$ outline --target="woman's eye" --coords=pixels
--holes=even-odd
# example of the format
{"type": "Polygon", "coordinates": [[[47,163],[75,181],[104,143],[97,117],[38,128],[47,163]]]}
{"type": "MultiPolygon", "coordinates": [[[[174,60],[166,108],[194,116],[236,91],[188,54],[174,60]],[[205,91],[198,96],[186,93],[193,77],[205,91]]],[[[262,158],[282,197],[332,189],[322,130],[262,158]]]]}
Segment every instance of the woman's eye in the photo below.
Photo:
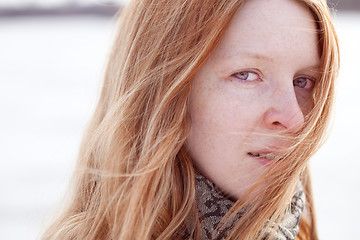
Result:
{"type": "Polygon", "coordinates": [[[300,88],[308,89],[312,89],[314,85],[314,81],[306,77],[300,77],[293,80],[293,85],[300,88]]]}
{"type": "Polygon", "coordinates": [[[256,73],[248,71],[243,71],[241,72],[240,72],[233,74],[233,76],[241,80],[248,81],[252,81],[260,79],[260,77],[256,73]]]}

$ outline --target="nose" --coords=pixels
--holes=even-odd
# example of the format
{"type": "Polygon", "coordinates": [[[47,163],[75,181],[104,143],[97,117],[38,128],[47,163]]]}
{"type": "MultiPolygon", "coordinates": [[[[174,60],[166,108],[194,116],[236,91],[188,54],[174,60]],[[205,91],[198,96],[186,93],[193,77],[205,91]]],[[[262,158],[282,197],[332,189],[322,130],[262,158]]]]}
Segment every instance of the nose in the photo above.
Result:
{"type": "Polygon", "coordinates": [[[299,105],[293,88],[288,91],[278,91],[271,100],[271,105],[265,113],[264,120],[265,124],[268,129],[275,130],[283,130],[289,132],[295,132],[299,130],[303,127],[304,123],[304,116],[302,111],[299,105]]]}

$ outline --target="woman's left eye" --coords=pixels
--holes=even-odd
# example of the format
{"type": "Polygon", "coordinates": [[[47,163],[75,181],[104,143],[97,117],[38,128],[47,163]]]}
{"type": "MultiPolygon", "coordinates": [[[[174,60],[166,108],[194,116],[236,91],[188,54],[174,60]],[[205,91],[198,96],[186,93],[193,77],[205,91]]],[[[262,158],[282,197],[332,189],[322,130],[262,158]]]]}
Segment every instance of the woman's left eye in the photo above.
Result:
{"type": "Polygon", "coordinates": [[[259,75],[256,73],[248,71],[241,71],[243,72],[238,72],[232,75],[233,76],[241,80],[246,81],[254,81],[260,79],[259,75]]]}
{"type": "Polygon", "coordinates": [[[300,77],[293,80],[293,85],[296,87],[307,89],[312,89],[314,86],[314,80],[312,80],[306,77],[300,77]]]}

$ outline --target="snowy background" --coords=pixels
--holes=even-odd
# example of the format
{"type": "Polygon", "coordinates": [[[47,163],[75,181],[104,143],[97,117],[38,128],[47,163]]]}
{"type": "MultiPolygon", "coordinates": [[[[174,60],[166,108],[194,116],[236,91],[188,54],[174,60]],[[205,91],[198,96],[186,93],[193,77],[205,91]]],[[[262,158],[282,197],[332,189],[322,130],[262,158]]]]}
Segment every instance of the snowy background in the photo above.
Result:
{"type": "MultiPolygon", "coordinates": [[[[39,233],[52,215],[64,192],[74,166],[81,136],[94,108],[100,89],[102,76],[114,29],[114,23],[111,17],[85,15],[81,16],[16,17],[0,18],[0,182],[0,240],[8,240],[39,239],[39,233]]],[[[312,170],[320,239],[360,239],[360,189],[360,154],[356,152],[360,146],[360,80],[359,76],[360,40],[360,14],[339,12],[335,18],[336,25],[340,39],[342,64],[337,89],[336,113],[331,135],[328,141],[312,160],[312,170]]],[[[16,3],[25,0],[7,0],[7,6],[19,7],[16,3]]],[[[94,0],[95,4],[102,4],[107,1],[94,0]]],[[[55,5],[61,0],[46,1],[55,5]]],[[[5,4],[6,0],[1,0],[0,6],[5,4]]],[[[27,1],[32,4],[37,1],[27,1]]]]}

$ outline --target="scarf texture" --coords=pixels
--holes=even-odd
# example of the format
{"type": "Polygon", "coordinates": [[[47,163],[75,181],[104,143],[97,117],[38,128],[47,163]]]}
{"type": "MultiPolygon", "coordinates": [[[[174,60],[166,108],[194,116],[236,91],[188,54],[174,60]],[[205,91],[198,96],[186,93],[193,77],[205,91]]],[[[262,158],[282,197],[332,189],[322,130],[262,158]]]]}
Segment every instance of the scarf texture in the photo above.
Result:
{"type": "MultiPolygon", "coordinates": [[[[201,228],[201,239],[206,240],[219,240],[226,239],[232,227],[244,212],[239,212],[236,216],[233,222],[224,227],[221,231],[222,232],[215,230],[222,218],[234,204],[234,202],[227,198],[211,181],[200,174],[196,173],[195,177],[196,181],[196,202],[201,228]]],[[[278,226],[273,240],[294,240],[299,230],[299,226],[298,226],[305,204],[305,196],[300,180],[297,185],[286,213],[278,226]]],[[[271,230],[275,227],[275,222],[266,232],[270,234],[271,230]]]]}

